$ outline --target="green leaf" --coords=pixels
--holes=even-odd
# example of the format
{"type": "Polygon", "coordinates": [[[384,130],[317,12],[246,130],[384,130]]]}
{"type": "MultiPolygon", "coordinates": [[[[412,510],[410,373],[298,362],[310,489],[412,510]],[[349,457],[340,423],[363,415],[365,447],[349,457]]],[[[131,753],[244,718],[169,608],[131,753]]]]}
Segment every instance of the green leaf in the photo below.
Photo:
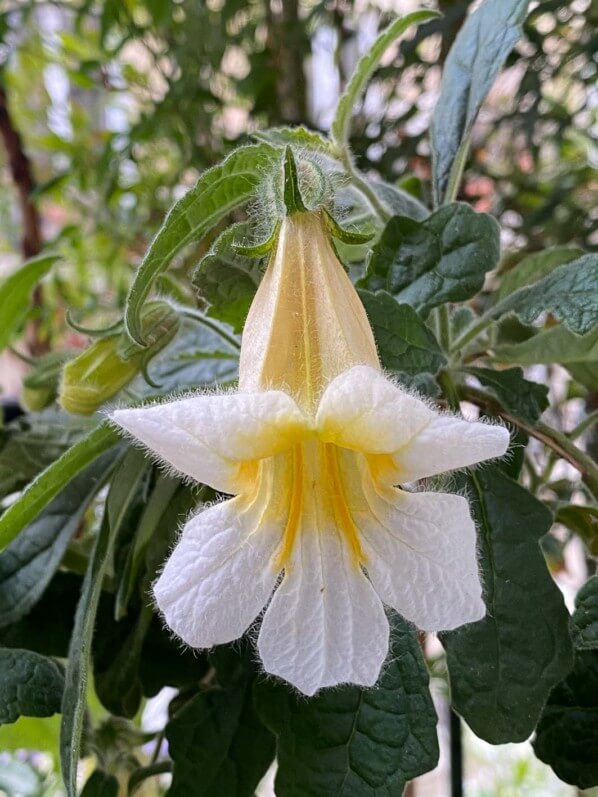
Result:
{"type": "Polygon", "coordinates": [[[13,623],[25,615],[40,598],[57,569],[69,542],[80,526],[91,501],[101,487],[113,465],[113,456],[109,451],[74,478],[66,487],[46,508],[0,555],[0,627],[13,623]]]}
{"type": "Polygon", "coordinates": [[[261,268],[265,259],[249,257],[241,253],[235,248],[234,244],[250,236],[251,225],[247,223],[239,223],[228,228],[217,238],[209,252],[200,262],[193,276],[193,283],[202,299],[209,304],[208,315],[231,325],[236,333],[241,331],[251,303],[261,279],[261,268]]]}
{"type": "Polygon", "coordinates": [[[249,201],[255,194],[267,171],[280,160],[280,151],[264,143],[238,148],[220,164],[202,174],[194,188],[175,204],[169,213],[141,263],[129,292],[125,313],[126,328],[131,338],[141,345],[146,345],[143,339],[140,314],[142,306],[149,293],[156,278],[167,269],[170,263],[180,250],[190,243],[198,240],[213,228],[233,210],[249,201]]]}
{"type": "Polygon", "coordinates": [[[576,597],[576,607],[571,619],[572,633],[576,649],[598,649],[598,576],[592,576],[579,591],[576,597]]]}
{"type": "Polygon", "coordinates": [[[445,362],[445,358],[433,334],[412,307],[406,304],[399,304],[391,295],[384,291],[373,293],[361,289],[358,294],[363,303],[373,330],[379,354],[383,367],[400,375],[404,381],[417,385],[420,375],[435,375],[445,362]]]}
{"type": "Polygon", "coordinates": [[[598,650],[577,650],[575,660],[575,666],[568,676],[552,692],[541,716],[533,743],[534,751],[538,758],[551,766],[560,779],[583,789],[598,785],[598,650]]]}
{"type": "Polygon", "coordinates": [[[57,663],[51,659],[28,650],[0,648],[0,724],[15,722],[20,716],[37,717],[48,717],[60,710],[64,684],[64,675],[57,663]]]}
{"type": "Polygon", "coordinates": [[[348,686],[324,690],[309,700],[303,699],[282,683],[261,682],[255,690],[256,705],[265,722],[278,735],[276,791],[278,797],[400,797],[407,781],[433,768],[438,761],[438,744],[436,734],[436,715],[428,688],[428,676],[415,631],[399,616],[393,615],[390,656],[376,686],[370,689],[348,686]]]}
{"type": "Polygon", "coordinates": [[[364,277],[358,285],[373,291],[383,289],[392,294],[399,302],[411,305],[425,317],[433,307],[450,301],[455,302],[466,300],[480,291],[483,285],[485,273],[495,267],[499,257],[499,228],[495,220],[484,214],[475,213],[467,204],[454,203],[440,209],[421,222],[405,217],[396,216],[389,221],[379,241],[372,249],[364,277]]]}
{"type": "Polygon", "coordinates": [[[501,300],[519,288],[534,282],[550,273],[558,266],[571,261],[584,254],[582,249],[569,247],[556,247],[551,249],[533,253],[524,257],[512,268],[501,276],[500,286],[495,295],[496,301],[501,300]]]}
{"type": "Polygon", "coordinates": [[[562,325],[557,325],[533,335],[528,339],[517,343],[496,345],[492,349],[495,359],[500,362],[511,363],[517,363],[523,365],[546,364],[558,363],[568,367],[583,363],[594,364],[598,362],[598,326],[581,336],[572,332],[562,325]]]}
{"type": "Polygon", "coordinates": [[[447,657],[452,705],[479,737],[493,744],[525,741],[532,732],[551,688],[569,671],[572,663],[567,611],[560,591],[551,578],[539,546],[539,540],[551,526],[551,514],[546,507],[494,465],[487,466],[462,480],[468,489],[471,506],[478,530],[487,616],[482,620],[442,635],[447,657]]]}
{"type": "Polygon", "coordinates": [[[479,8],[468,17],[458,34],[445,62],[440,91],[432,121],[431,138],[433,157],[433,182],[436,204],[440,205],[445,197],[449,183],[455,176],[455,165],[466,156],[468,138],[480,108],[491,88],[509,53],[521,35],[522,25],[527,13],[528,0],[485,0],[479,8]]]}
{"type": "Polygon", "coordinates": [[[349,137],[351,116],[354,106],[363,93],[367,84],[380,63],[385,52],[409,27],[439,16],[439,12],[428,10],[422,10],[413,12],[393,21],[385,30],[381,32],[365,54],[361,57],[345,90],[339,100],[331,127],[331,136],[338,150],[343,150],[346,146],[349,137]]]}
{"type": "Polygon", "coordinates": [[[257,132],[252,134],[253,138],[284,149],[288,145],[293,145],[300,148],[304,148],[313,149],[330,153],[331,149],[331,144],[329,140],[321,134],[308,129],[302,125],[294,127],[277,127],[257,132]]]}
{"type": "MultiPolygon", "coordinates": [[[[51,756],[53,760],[58,761],[58,742],[60,719],[58,713],[52,716],[42,718],[22,717],[12,724],[0,726],[0,749],[4,752],[14,752],[25,749],[38,750],[43,750],[46,755],[51,756]]],[[[34,795],[38,796],[40,792],[36,791],[34,795]]],[[[0,784],[0,789],[4,787],[0,784]]]]}
{"type": "Polygon", "coordinates": [[[118,797],[119,785],[117,778],[115,776],[100,770],[95,770],[88,779],[85,784],[81,793],[80,797],[118,797]]]}
{"type": "Polygon", "coordinates": [[[86,711],[86,695],[93,630],[104,577],[110,560],[113,546],[131,501],[144,477],[146,463],[141,452],[131,448],[123,458],[113,479],[106,503],[106,507],[102,523],[85,577],[78,606],[70,644],[62,709],[61,736],[60,740],[62,771],[68,797],[76,797],[76,775],[86,711]]]}
{"type": "Polygon", "coordinates": [[[6,547],[27,526],[36,518],[39,514],[69,483],[81,470],[120,441],[119,434],[107,424],[102,424],[92,432],[69,449],[32,481],[18,499],[12,503],[0,518],[0,550],[6,547]]]}
{"type": "Polygon", "coordinates": [[[521,368],[513,368],[499,371],[485,368],[467,367],[462,371],[477,378],[481,384],[492,392],[506,409],[532,423],[536,421],[548,406],[548,386],[525,379],[521,368]]]}
{"type": "Polygon", "coordinates": [[[542,312],[549,312],[574,332],[582,335],[590,331],[598,321],[598,254],[587,254],[568,263],[558,266],[547,276],[531,285],[519,289],[502,300],[488,314],[495,317],[509,313],[515,313],[524,323],[532,323],[542,312]]]}
{"type": "Polygon", "coordinates": [[[29,298],[34,288],[60,258],[60,255],[46,254],[28,260],[15,272],[0,283],[0,351],[6,347],[25,319],[29,308],[29,298]]]}
{"type": "Polygon", "coordinates": [[[389,209],[393,215],[407,216],[411,218],[419,221],[423,220],[430,215],[428,208],[414,196],[398,186],[378,180],[368,180],[367,182],[372,190],[382,201],[389,209]]]}
{"type": "MultiPolygon", "coordinates": [[[[166,728],[166,736],[174,766],[172,784],[168,793],[170,797],[187,797],[190,793],[197,797],[220,797],[224,795],[235,797],[253,797],[256,787],[274,758],[274,738],[260,720],[253,707],[250,673],[238,655],[224,649],[224,653],[233,658],[233,669],[228,677],[220,678],[221,673],[226,676],[225,669],[215,656],[214,664],[221,685],[198,693],[176,710],[166,728]]],[[[222,649],[216,648],[216,655],[222,649]]]]}
{"type": "Polygon", "coordinates": [[[586,506],[575,504],[571,504],[558,507],[555,517],[556,521],[564,525],[578,535],[583,540],[592,556],[598,556],[598,507],[594,506],[586,506]]]}

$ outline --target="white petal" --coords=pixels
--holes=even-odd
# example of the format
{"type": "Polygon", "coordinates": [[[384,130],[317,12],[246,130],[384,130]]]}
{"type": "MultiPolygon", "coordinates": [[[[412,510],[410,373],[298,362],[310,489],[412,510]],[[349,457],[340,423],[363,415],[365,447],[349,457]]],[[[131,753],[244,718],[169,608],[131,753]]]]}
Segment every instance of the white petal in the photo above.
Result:
{"type": "Polygon", "coordinates": [[[482,618],[485,612],[476,554],[476,534],[467,499],[456,495],[431,493],[410,493],[394,490],[398,497],[394,503],[382,498],[371,485],[368,497],[371,513],[355,519],[362,532],[364,549],[368,558],[366,568],[373,585],[383,601],[426,632],[448,630],[482,618]]]}
{"type": "Polygon", "coordinates": [[[504,455],[509,445],[509,431],[501,426],[475,422],[469,422],[453,416],[447,415],[437,417],[393,456],[400,482],[410,481],[469,466],[479,462],[504,455]]]}
{"type": "Polygon", "coordinates": [[[319,530],[312,528],[302,530],[296,542],[291,563],[265,614],[258,640],[259,651],[265,670],[286,680],[306,695],[312,695],[320,688],[346,682],[369,686],[376,682],[388,650],[389,636],[388,622],[381,602],[360,568],[352,560],[336,529],[319,530]]]}
{"type": "Polygon", "coordinates": [[[323,439],[343,447],[370,453],[391,453],[406,443],[435,416],[433,411],[423,402],[398,388],[380,372],[368,366],[357,366],[340,375],[329,384],[321,399],[316,418],[316,425],[323,439]]]}
{"type": "Polygon", "coordinates": [[[187,522],[178,543],[154,586],[156,602],[170,628],[189,645],[196,648],[205,648],[239,639],[266,604],[275,585],[278,575],[271,562],[283,530],[279,524],[270,522],[266,524],[263,517],[264,505],[256,507],[240,498],[236,498],[218,504],[199,513],[187,522]]]}
{"type": "Polygon", "coordinates": [[[280,391],[267,391],[262,393],[237,393],[222,395],[198,396],[143,408],[116,410],[111,417],[113,421],[139,440],[163,460],[181,473],[220,491],[234,493],[238,491],[239,463],[267,457],[290,448],[306,427],[306,419],[290,396],[280,391]]]}

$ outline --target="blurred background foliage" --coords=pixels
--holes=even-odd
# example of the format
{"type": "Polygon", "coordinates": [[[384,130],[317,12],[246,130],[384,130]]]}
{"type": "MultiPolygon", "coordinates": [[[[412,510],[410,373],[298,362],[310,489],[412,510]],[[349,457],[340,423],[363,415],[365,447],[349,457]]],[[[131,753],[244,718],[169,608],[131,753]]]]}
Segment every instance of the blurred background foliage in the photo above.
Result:
{"type": "MultiPolygon", "coordinates": [[[[339,96],[358,59],[390,17],[410,11],[418,5],[410,0],[299,2],[295,0],[105,0],[78,2],[23,2],[0,0],[0,181],[0,277],[14,270],[22,260],[48,248],[64,256],[35,294],[21,356],[52,354],[45,364],[57,372],[70,351],[85,346],[88,339],[67,323],[67,309],[86,322],[119,317],[133,273],[170,206],[211,166],[254,133],[271,126],[302,123],[326,133],[339,96]]],[[[555,245],[597,250],[598,189],[595,156],[598,3],[588,0],[533,2],[520,39],[482,110],[473,132],[472,153],[458,197],[500,220],[506,254],[498,271],[503,275],[525,256],[555,245]]],[[[360,170],[395,183],[431,205],[429,123],[439,88],[442,63],[473,2],[469,0],[440,0],[426,4],[440,9],[444,16],[421,25],[413,37],[389,52],[354,116],[351,144],[360,170]]],[[[558,367],[548,366],[541,379],[551,385],[552,421],[558,429],[579,421],[579,403],[589,412],[598,408],[598,366],[586,363],[571,382],[558,367]]],[[[27,767],[16,757],[0,758],[0,793],[61,794],[54,768],[32,756],[27,767]]],[[[526,793],[514,781],[486,787],[474,782],[475,794],[569,794],[527,759],[509,766],[509,777],[525,772],[526,793]]],[[[1,746],[53,749],[59,720],[24,719],[4,728],[1,746]]],[[[202,240],[159,280],[160,293],[194,304],[189,274],[211,241],[202,240]]],[[[536,452],[541,467],[524,475],[530,486],[555,471],[549,498],[570,500],[575,488],[565,465],[536,452]]],[[[25,367],[13,352],[4,352],[0,373],[6,392],[18,396],[25,367]]],[[[554,573],[563,567],[563,535],[549,538],[545,550],[554,573]]],[[[119,750],[121,730],[108,720],[106,750],[119,750]]],[[[70,601],[65,624],[66,641],[75,601],[66,589],[55,599],[70,601]]],[[[516,323],[502,330],[504,341],[515,340],[526,332],[516,323]]],[[[69,569],[77,573],[77,554],[85,561],[84,538],[81,551],[70,550],[69,569]]],[[[108,716],[91,693],[96,722],[108,716]]],[[[12,489],[31,477],[24,462],[12,489]]],[[[141,748],[144,738],[123,742],[123,749],[141,748]]],[[[87,421],[72,419],[72,435],[78,434],[87,421]]],[[[63,655],[64,640],[56,641],[56,655],[63,655]]],[[[69,445],[70,426],[60,444],[69,445]]]]}

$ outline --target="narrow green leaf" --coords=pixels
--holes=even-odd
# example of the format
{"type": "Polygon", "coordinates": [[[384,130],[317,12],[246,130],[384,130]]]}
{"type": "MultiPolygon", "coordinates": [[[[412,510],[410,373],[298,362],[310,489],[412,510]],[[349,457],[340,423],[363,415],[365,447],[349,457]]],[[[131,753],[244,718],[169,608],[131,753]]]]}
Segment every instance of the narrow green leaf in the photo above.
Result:
{"type": "Polygon", "coordinates": [[[21,495],[6,511],[0,518],[0,550],[4,549],[25,527],[29,525],[59,492],[86,466],[120,441],[119,434],[107,424],[102,424],[92,432],[69,449],[32,481],[21,495]]]}
{"type": "Polygon", "coordinates": [[[64,675],[57,663],[51,659],[28,650],[0,648],[0,724],[15,722],[20,716],[37,717],[48,717],[60,710],[64,684],[64,675]]]}
{"type": "Polygon", "coordinates": [[[52,254],[44,254],[28,260],[16,271],[0,283],[0,351],[6,347],[25,319],[29,308],[29,298],[34,288],[60,258],[60,256],[52,254]]]}
{"type": "Polygon", "coordinates": [[[293,145],[300,148],[307,148],[330,153],[331,149],[331,143],[326,137],[303,126],[289,127],[282,126],[268,129],[264,131],[261,131],[251,134],[254,139],[265,142],[274,146],[284,148],[288,145],[293,145]]]}
{"type": "Polygon", "coordinates": [[[576,649],[598,649],[598,576],[592,576],[578,592],[575,603],[576,607],[571,619],[572,632],[576,649]]]}
{"type": "Polygon", "coordinates": [[[551,578],[538,543],[551,526],[551,512],[525,489],[509,478],[497,466],[491,465],[463,479],[463,486],[468,489],[472,510],[478,529],[487,614],[484,619],[442,635],[447,654],[452,705],[479,737],[493,744],[525,741],[532,732],[551,689],[570,669],[572,662],[567,610],[560,591],[551,578]]]}
{"type": "Polygon", "coordinates": [[[113,466],[114,458],[108,451],[71,480],[64,489],[40,514],[0,555],[0,627],[13,623],[25,615],[40,598],[59,565],[69,542],[79,527],[91,501],[100,488],[113,466]]]}
{"type": "Polygon", "coordinates": [[[331,127],[331,136],[337,148],[341,150],[345,148],[349,137],[351,116],[354,106],[363,93],[368,82],[379,65],[382,58],[387,49],[412,25],[416,25],[439,16],[438,12],[430,10],[420,10],[408,14],[404,17],[394,20],[385,30],[381,32],[365,54],[361,57],[347,86],[339,100],[331,127]]]}
{"type": "Polygon", "coordinates": [[[526,323],[531,323],[543,312],[550,312],[571,330],[581,335],[589,332],[598,321],[598,254],[587,254],[568,263],[558,266],[547,276],[531,285],[519,289],[502,300],[490,311],[490,315],[496,317],[513,312],[526,323]]]}
{"type": "Polygon", "coordinates": [[[434,307],[446,302],[456,302],[466,300],[480,291],[483,285],[485,273],[495,267],[499,257],[499,227],[495,220],[484,214],[475,213],[467,204],[454,203],[440,209],[421,222],[405,217],[395,216],[388,223],[368,260],[366,274],[358,285],[373,291],[382,289],[392,294],[399,302],[409,304],[424,316],[434,307]]]}
{"type": "Polygon", "coordinates": [[[231,325],[236,333],[241,331],[251,303],[261,279],[261,271],[265,258],[253,258],[241,252],[235,247],[235,243],[249,237],[250,223],[239,223],[228,228],[217,238],[207,255],[201,260],[193,276],[193,283],[200,296],[209,306],[208,315],[231,325]]]}
{"type": "Polygon", "coordinates": [[[587,363],[598,363],[598,326],[581,336],[570,331],[563,325],[557,325],[533,335],[529,339],[516,343],[495,345],[492,349],[495,359],[501,362],[526,365],[559,363],[565,366],[587,363]]]}
{"type": "Polygon", "coordinates": [[[278,735],[276,790],[277,797],[400,797],[407,781],[433,768],[438,761],[438,744],[436,734],[436,715],[428,688],[428,675],[415,632],[402,618],[394,614],[390,656],[376,686],[370,689],[348,686],[324,690],[309,700],[302,699],[283,683],[261,682],[255,689],[256,705],[265,722],[278,735]]]}
{"type": "Polygon", "coordinates": [[[86,694],[93,633],[103,580],[110,559],[113,546],[131,501],[144,477],[147,463],[141,452],[130,448],[123,458],[114,477],[106,502],[106,507],[102,523],[85,577],[78,606],[70,644],[62,709],[61,736],[60,740],[62,771],[68,797],[76,797],[76,776],[86,711],[86,694]]]}
{"type": "Polygon", "coordinates": [[[238,148],[220,164],[202,174],[195,187],[173,206],[140,265],[128,295],[125,316],[126,327],[129,334],[138,344],[144,346],[140,315],[142,306],[149,293],[156,278],[167,269],[171,261],[181,249],[193,241],[198,240],[236,208],[248,202],[253,196],[268,170],[280,160],[280,151],[264,143],[238,148]]]}
{"type": "Polygon", "coordinates": [[[575,504],[570,504],[558,507],[555,517],[556,521],[564,525],[578,535],[583,540],[592,556],[598,556],[598,507],[594,506],[586,506],[575,504]]]}
{"type": "Polygon", "coordinates": [[[574,669],[552,692],[541,716],[533,743],[534,751],[538,758],[551,766],[560,779],[581,789],[587,789],[598,785],[598,650],[577,650],[574,669]]]}
{"type": "Polygon", "coordinates": [[[459,32],[445,62],[440,91],[432,121],[431,134],[433,157],[433,181],[436,205],[442,204],[459,155],[464,160],[467,151],[466,142],[478,113],[509,53],[521,35],[522,25],[527,13],[528,0],[485,0],[477,10],[470,15],[459,32]]]}
{"type": "Polygon", "coordinates": [[[571,261],[583,255],[583,250],[571,247],[557,247],[530,254],[524,257],[512,268],[502,275],[499,288],[495,295],[496,302],[501,300],[518,289],[534,282],[550,273],[558,266],[571,261]]]}
{"type": "Polygon", "coordinates": [[[478,379],[483,386],[490,389],[506,409],[533,423],[539,418],[542,413],[548,406],[548,386],[525,379],[521,368],[513,368],[501,371],[484,368],[469,367],[462,370],[478,379]]]}
{"type": "Polygon", "coordinates": [[[445,362],[445,358],[433,334],[413,308],[406,304],[401,304],[385,291],[373,293],[359,289],[359,295],[363,303],[373,330],[381,362],[385,369],[392,371],[399,375],[403,381],[418,387],[426,376],[433,377],[445,362]]]}

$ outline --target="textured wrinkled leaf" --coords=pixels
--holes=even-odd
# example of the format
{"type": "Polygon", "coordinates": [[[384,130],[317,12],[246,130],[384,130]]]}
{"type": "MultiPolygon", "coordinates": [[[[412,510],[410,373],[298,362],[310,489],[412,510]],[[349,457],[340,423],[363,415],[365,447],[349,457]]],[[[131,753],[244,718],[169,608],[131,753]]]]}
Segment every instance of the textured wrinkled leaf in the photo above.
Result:
{"type": "Polygon", "coordinates": [[[107,497],[105,513],[86,573],[77,610],[70,644],[63,701],[60,744],[62,771],[68,797],[76,797],[76,775],[86,710],[86,696],[93,631],[105,573],[109,563],[114,542],[127,512],[130,503],[145,475],[146,461],[141,452],[131,448],[123,458],[114,477],[107,497]]]}
{"type": "Polygon", "coordinates": [[[208,253],[202,260],[194,274],[193,283],[202,299],[209,305],[208,315],[231,325],[237,333],[241,331],[250,306],[262,276],[261,267],[265,258],[247,257],[234,249],[233,244],[241,242],[249,236],[250,224],[242,223],[228,228],[219,236],[208,253]]]}
{"type": "Polygon", "coordinates": [[[399,304],[391,295],[384,291],[373,293],[360,289],[359,294],[365,308],[374,333],[379,355],[384,368],[396,373],[411,384],[423,375],[434,375],[445,362],[445,358],[433,334],[413,308],[406,304],[399,304]]]}
{"type": "Polygon", "coordinates": [[[232,665],[232,670],[216,656],[214,662],[220,683],[216,688],[196,694],[174,713],[165,730],[173,763],[173,778],[168,797],[187,797],[190,793],[197,797],[220,797],[225,794],[234,797],[253,797],[256,787],[273,760],[275,751],[274,738],[261,721],[253,707],[250,674],[240,657],[229,650],[216,648],[215,653],[223,650],[232,665]]]}
{"type": "Polygon", "coordinates": [[[558,266],[571,261],[583,255],[583,250],[571,247],[557,247],[530,254],[523,258],[511,269],[502,276],[499,288],[495,295],[496,301],[501,300],[518,289],[534,282],[550,273],[558,266]]]}
{"type": "Polygon", "coordinates": [[[69,542],[79,527],[90,502],[101,486],[113,466],[113,456],[109,451],[76,476],[66,487],[42,512],[0,555],[0,627],[13,623],[27,613],[40,598],[59,565],[69,542]]]}
{"type": "Polygon", "coordinates": [[[436,715],[428,688],[428,676],[415,631],[401,618],[394,614],[390,656],[376,686],[370,689],[348,686],[324,690],[309,700],[302,699],[280,682],[260,682],[255,690],[256,705],[262,717],[278,737],[276,791],[278,797],[400,797],[407,781],[433,768],[438,761],[438,744],[436,734],[436,715]]]}
{"type": "Polygon", "coordinates": [[[551,578],[538,543],[551,526],[551,514],[545,506],[495,466],[486,466],[475,474],[463,477],[478,530],[487,615],[484,619],[442,635],[447,655],[452,705],[479,737],[493,744],[524,741],[532,733],[551,688],[567,674],[572,664],[568,617],[561,592],[551,578]]]}
{"type": "Polygon", "coordinates": [[[191,242],[198,240],[236,208],[248,202],[254,195],[265,174],[280,158],[279,151],[265,143],[238,148],[220,164],[203,173],[195,186],[173,206],[140,265],[128,295],[125,316],[127,330],[131,337],[140,344],[144,346],[140,316],[141,308],[155,280],[167,267],[180,250],[191,242]]]}
{"type": "Polygon", "coordinates": [[[378,66],[385,52],[409,27],[439,16],[438,12],[429,10],[422,10],[413,12],[395,20],[383,31],[379,35],[359,61],[351,78],[337,105],[334,119],[331,125],[331,136],[338,148],[342,148],[346,145],[349,135],[350,120],[353,108],[363,93],[368,82],[378,66]]]}
{"type": "Polygon", "coordinates": [[[81,470],[119,442],[119,434],[107,424],[102,424],[66,451],[30,483],[21,495],[6,511],[0,518],[0,551],[7,546],[27,526],[36,518],[39,514],[68,484],[81,470]]]}
{"type": "Polygon", "coordinates": [[[60,710],[64,684],[64,675],[57,663],[51,659],[29,650],[0,648],[0,724],[15,722],[20,716],[37,717],[48,717],[60,710]]]}
{"type": "Polygon", "coordinates": [[[85,784],[81,793],[80,797],[117,797],[119,790],[119,783],[115,776],[100,770],[95,770],[88,779],[85,784]]]}
{"type": "Polygon", "coordinates": [[[567,367],[582,363],[598,363],[598,327],[591,330],[584,335],[578,335],[572,332],[562,325],[557,325],[517,343],[507,344],[501,344],[493,347],[493,353],[496,359],[501,362],[525,365],[558,363],[567,367]]]}
{"type": "Polygon", "coordinates": [[[552,692],[541,716],[533,746],[538,758],[551,766],[560,779],[584,789],[598,785],[598,650],[576,650],[574,669],[552,692]]]}
{"type": "Polygon", "coordinates": [[[527,420],[534,423],[548,406],[548,386],[525,379],[521,368],[513,368],[501,371],[484,368],[469,367],[463,370],[479,380],[481,384],[492,392],[506,409],[527,420]]]}
{"type": "Polygon", "coordinates": [[[38,283],[50,270],[55,263],[61,258],[57,255],[45,254],[28,260],[12,274],[0,283],[0,350],[4,349],[10,342],[12,337],[26,318],[29,307],[29,298],[33,290],[38,283]]]}
{"type": "Polygon", "coordinates": [[[571,619],[572,632],[576,649],[598,649],[598,576],[592,576],[579,591],[576,597],[576,607],[571,619]]]}
{"type": "Polygon", "coordinates": [[[467,204],[453,203],[437,211],[421,222],[406,217],[396,216],[389,221],[368,260],[366,274],[358,285],[371,291],[386,290],[400,302],[411,305],[424,316],[434,307],[443,303],[463,301],[478,293],[483,286],[485,273],[495,267],[499,257],[499,228],[495,220],[484,214],[475,213],[467,204]]]}
{"type": "Polygon", "coordinates": [[[468,17],[458,34],[445,62],[440,92],[432,120],[431,137],[433,156],[433,181],[436,204],[441,204],[446,192],[453,167],[463,143],[468,137],[479,110],[490,90],[509,53],[521,35],[521,28],[527,12],[528,0],[485,0],[479,8],[468,17]]]}
{"type": "Polygon", "coordinates": [[[532,323],[542,312],[549,312],[575,333],[582,335],[590,331],[598,321],[598,254],[587,254],[568,263],[558,266],[547,276],[531,285],[519,289],[498,303],[492,311],[492,316],[498,316],[513,312],[526,323],[532,323]]]}

